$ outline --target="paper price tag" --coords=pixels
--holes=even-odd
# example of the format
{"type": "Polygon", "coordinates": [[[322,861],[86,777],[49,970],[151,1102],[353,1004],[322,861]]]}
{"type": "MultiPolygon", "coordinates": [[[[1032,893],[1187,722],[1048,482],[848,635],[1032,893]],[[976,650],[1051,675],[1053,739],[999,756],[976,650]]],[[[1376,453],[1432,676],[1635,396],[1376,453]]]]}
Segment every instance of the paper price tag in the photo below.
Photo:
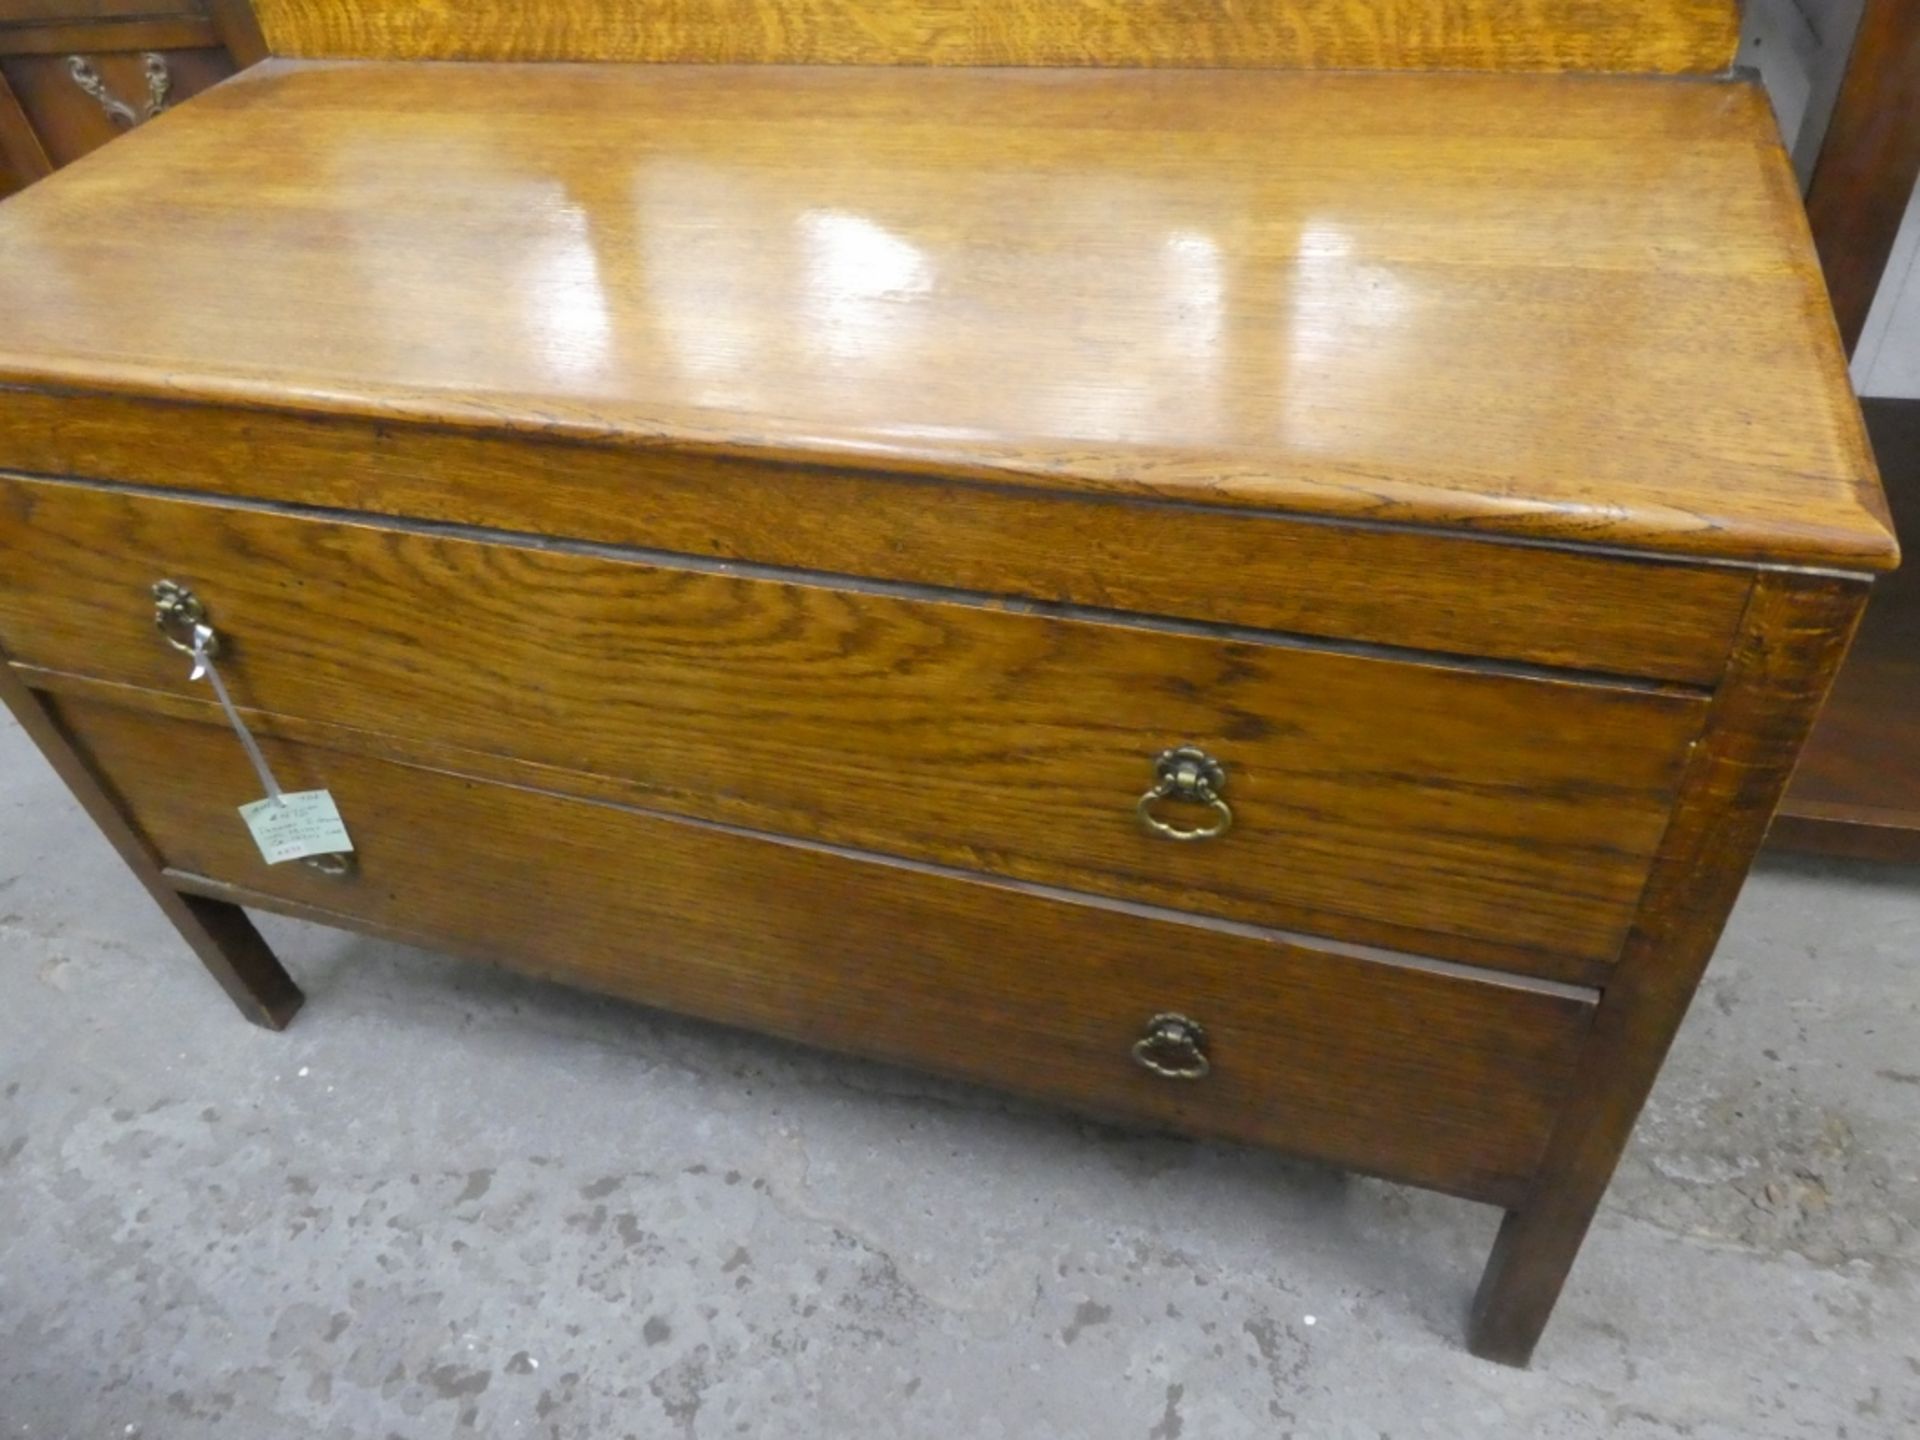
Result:
{"type": "Polygon", "coordinates": [[[277,798],[268,797],[238,808],[266,862],[271,864],[318,855],[352,852],[352,845],[330,791],[324,790],[284,793],[277,798]]]}

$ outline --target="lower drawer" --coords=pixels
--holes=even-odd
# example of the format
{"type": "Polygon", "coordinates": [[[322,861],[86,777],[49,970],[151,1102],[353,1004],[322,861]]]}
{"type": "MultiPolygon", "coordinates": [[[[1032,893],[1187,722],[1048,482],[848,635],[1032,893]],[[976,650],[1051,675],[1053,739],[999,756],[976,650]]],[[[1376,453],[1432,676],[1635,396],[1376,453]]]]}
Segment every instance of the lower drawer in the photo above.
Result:
{"type": "Polygon", "coordinates": [[[354,870],[338,879],[299,863],[265,866],[233,807],[257,797],[258,785],[229,731],[66,698],[57,713],[173,872],[239,887],[248,901],[322,909],[326,916],[661,1006],[987,1083],[1104,1114],[1278,1147],[1488,1201],[1514,1201],[1535,1168],[1593,1008],[1583,991],[1361,952],[1309,947],[1266,934],[889,861],[333,751],[268,741],[267,754],[287,788],[330,788],[358,847],[354,870]],[[1203,1079],[1170,1078],[1150,1072],[1134,1053],[1153,1017],[1170,1012],[1197,1023],[1204,1038],[1173,1033],[1146,1054],[1171,1070],[1210,1067],[1203,1079]]]}

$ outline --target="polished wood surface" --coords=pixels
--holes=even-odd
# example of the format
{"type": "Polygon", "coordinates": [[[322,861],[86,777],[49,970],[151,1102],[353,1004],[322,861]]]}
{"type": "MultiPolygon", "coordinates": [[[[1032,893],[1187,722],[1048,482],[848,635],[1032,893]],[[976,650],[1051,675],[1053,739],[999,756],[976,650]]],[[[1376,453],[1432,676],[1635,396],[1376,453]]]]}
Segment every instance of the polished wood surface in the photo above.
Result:
{"type": "Polygon", "coordinates": [[[1398,527],[1326,524],[1273,513],[1121,502],[1000,485],[953,485],[863,471],[598,447],[113,397],[0,390],[0,471],[71,475],[667,551],[1424,650],[1711,685],[1721,674],[1752,579],[1745,570],[1437,535],[1398,527]]]}
{"type": "MultiPolygon", "coordinates": [[[[1856,639],[1800,761],[1769,838],[1776,847],[1906,863],[1920,862],[1920,572],[1909,567],[1876,582],[1856,639]]],[[[1898,529],[1905,537],[1920,537],[1920,400],[1870,399],[1862,401],[1898,529]]]]}
{"type": "Polygon", "coordinates": [[[947,65],[1264,66],[1273,68],[1720,72],[1731,66],[1738,38],[1735,0],[1299,0],[1248,0],[1229,6],[1200,6],[1176,0],[723,0],[692,0],[668,7],[639,0],[560,0],[531,7],[506,0],[471,0],[456,6],[377,0],[259,0],[260,19],[275,55],[424,60],[518,60],[947,65]]]}
{"type": "Polygon", "coordinates": [[[271,60],[0,210],[0,244],[15,262],[0,274],[0,379],[590,440],[600,444],[1005,480],[1040,487],[1385,520],[1716,557],[1886,567],[1895,554],[1796,194],[1763,97],[1747,84],[1529,77],[697,67],[306,65],[271,60]]]}
{"type": "Polygon", "coordinates": [[[1859,342],[1920,171],[1920,7],[1907,0],[1866,0],[1842,88],[1806,193],[1808,214],[1842,335],[1849,352],[1859,342]]]}
{"type": "Polygon", "coordinates": [[[187,872],[401,934],[666,1007],[959,1075],[1109,1113],[1288,1149],[1474,1196],[1514,1198],[1533,1171],[1593,1006],[1580,995],[1194,928],[1171,917],[1124,913],[957,878],[338,753],[268,743],[268,757],[287,786],[329,788],[356,842],[356,873],[336,880],[296,863],[264,866],[233,806],[255,796],[258,784],[230,732],[64,700],[57,709],[174,872],[187,872]],[[1133,1062],[1128,1051],[1150,1016],[1186,1012],[1207,1028],[1214,1073],[1196,1084],[1155,1079],[1133,1062]],[[530,865],[525,836],[539,836],[546,863],[530,865]]]}
{"type": "Polygon", "coordinates": [[[1787,573],[1761,577],[1706,731],[1690,763],[1683,793],[1616,975],[1610,980],[1583,1051],[1578,1083],[1558,1121],[1535,1191],[1505,1218],[1474,1303],[1469,1340],[1474,1353],[1515,1365],[1527,1363],[1716,945],[1808,733],[1842,660],[1867,598],[1863,579],[1787,573]]]}
{"type": "Polygon", "coordinates": [[[1624,937],[1706,704],[1702,695],[1260,642],[1250,636],[1008,610],[785,573],[746,574],[382,528],[55,483],[0,481],[0,641],[18,663],[204,696],[153,628],[148,585],[164,577],[192,586],[224,639],[223,673],[241,706],[536,762],[568,789],[567,771],[625,781],[644,802],[668,810],[1230,918],[1374,940],[1427,931],[1499,948],[1503,962],[1552,974],[1612,961],[1624,937]],[[1184,845],[1145,835],[1133,816],[1158,751],[1199,744],[1227,766],[1234,827],[1217,841],[1184,845]]]}

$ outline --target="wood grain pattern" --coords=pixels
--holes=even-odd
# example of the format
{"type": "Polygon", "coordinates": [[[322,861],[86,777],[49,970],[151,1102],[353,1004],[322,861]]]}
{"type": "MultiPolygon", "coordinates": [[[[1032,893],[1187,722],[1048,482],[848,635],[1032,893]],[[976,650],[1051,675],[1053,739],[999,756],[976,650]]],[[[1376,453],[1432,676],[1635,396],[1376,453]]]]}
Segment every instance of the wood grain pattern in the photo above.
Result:
{"type": "Polygon", "coordinates": [[[273,53],[287,56],[414,59],[954,65],[1196,65],[1323,69],[1570,70],[1713,73],[1730,66],[1738,39],[1733,0],[1645,0],[1628,6],[1609,0],[1249,0],[1230,6],[1202,6],[1159,0],[700,0],[663,5],[642,0],[569,0],[532,7],[493,0],[450,5],[377,0],[259,0],[260,17],[273,53]]]}
{"type": "Polygon", "coordinates": [[[1514,1195],[1531,1172],[1593,1007],[1585,1000],[1506,983],[1341,956],[1036,895],[347,755],[269,743],[269,758],[289,785],[329,787],[356,841],[358,874],[336,881],[298,865],[264,866],[231,806],[258,786],[230,733],[64,700],[58,708],[98,764],[117,776],[134,814],[173,867],[447,947],[668,1008],[928,1068],[1108,1113],[1296,1151],[1482,1198],[1514,1195]],[[1190,1013],[1209,1029],[1214,1074],[1196,1085],[1158,1081],[1131,1063],[1128,1049],[1149,1016],[1166,1009],[1190,1013]],[[530,866],[524,836],[539,835],[548,863],[530,866]]]}
{"type": "Polygon", "coordinates": [[[226,640],[225,672],[238,704],[628,781],[660,808],[1105,894],[1338,935],[1371,921],[1604,964],[1617,953],[1706,703],[1698,695],[1512,675],[876,593],[423,534],[42,482],[0,481],[0,636],[17,661],[161,689],[188,689],[181,657],[153,635],[146,586],[163,575],[194,587],[226,640]],[[1178,845],[1143,835],[1132,813],[1163,747],[1198,743],[1228,766],[1236,828],[1219,842],[1178,845]]]}
{"type": "Polygon", "coordinates": [[[239,906],[215,898],[180,894],[160,873],[160,862],[148,841],[131,824],[118,800],[80,752],[52,709],[23,685],[0,654],[0,703],[11,713],[175,929],[246,1018],[261,1027],[278,1031],[288,1025],[304,999],[301,992],[239,906]]]}
{"type": "Polygon", "coordinates": [[[587,440],[632,451],[700,452],[1486,531],[1708,557],[1884,568],[1896,557],[1797,195],[1763,98],[1748,85],[1554,77],[624,66],[302,64],[271,60],[1,210],[0,380],[587,440]]]}
{"type": "MultiPolygon", "coordinates": [[[[424,769],[447,770],[503,784],[642,809],[654,808],[657,803],[645,789],[622,777],[558,769],[508,755],[447,746],[426,735],[377,732],[320,720],[250,710],[246,717],[251,730],[295,744],[354,753],[424,769]]],[[[1495,970],[1531,980],[1597,990],[1606,985],[1613,963],[1353,917],[1329,917],[1317,934],[1280,924],[1255,927],[1276,939],[1355,947],[1495,970]]],[[[203,693],[155,689],[18,663],[13,670],[29,687],[55,699],[67,697],[205,725],[224,723],[216,703],[203,693]]],[[[1234,926],[1240,924],[1186,911],[1194,924],[1234,926]]]]}
{"type": "Polygon", "coordinates": [[[607,543],[1448,653],[1710,685],[1721,675],[1752,577],[1742,570],[1430,534],[1394,527],[1320,523],[1284,515],[1037,492],[1012,486],[943,484],[917,477],[641,451],[79,394],[0,390],[0,469],[88,477],[607,543]]]}
{"type": "Polygon", "coordinates": [[[1621,964],[1606,990],[1564,1113],[1559,1120],[1534,1192],[1504,1222],[1474,1304],[1470,1344],[1476,1354],[1516,1365],[1527,1363],[1714,948],[1865,603],[1866,586],[1860,580],[1776,573],[1760,579],[1727,678],[1719,693],[1621,964]]]}

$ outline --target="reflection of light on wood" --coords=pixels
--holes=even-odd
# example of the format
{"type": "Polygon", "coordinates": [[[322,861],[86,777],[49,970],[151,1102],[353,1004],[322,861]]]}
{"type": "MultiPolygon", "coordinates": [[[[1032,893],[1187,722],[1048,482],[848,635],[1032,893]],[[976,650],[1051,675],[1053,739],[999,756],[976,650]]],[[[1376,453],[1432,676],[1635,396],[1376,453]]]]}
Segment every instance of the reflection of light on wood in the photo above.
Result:
{"type": "Polygon", "coordinates": [[[1169,360],[1177,360],[1189,403],[1187,418],[1212,426],[1219,423],[1222,398],[1219,376],[1224,353],[1225,270],[1219,245],[1211,237],[1192,231],[1174,231],[1168,235],[1163,252],[1166,273],[1165,312],[1162,324],[1169,360]]]}
{"type": "Polygon", "coordinates": [[[1368,437],[1355,433],[1356,424],[1372,428],[1371,440],[1380,440],[1379,427],[1402,409],[1390,401],[1393,390],[1421,372],[1407,364],[1403,354],[1409,343],[1431,341],[1412,334],[1411,314],[1419,299],[1410,285],[1391,267],[1358,259],[1353,238],[1338,225],[1313,219],[1301,227],[1290,283],[1291,322],[1280,332],[1288,349],[1281,432],[1288,445],[1310,451],[1336,451],[1367,443],[1368,437]],[[1375,396],[1381,403],[1360,408],[1326,403],[1326,396],[1346,397],[1357,394],[1375,396]]]}
{"type": "Polygon", "coordinates": [[[590,242],[587,214],[577,203],[563,203],[544,208],[545,225],[529,246],[520,283],[523,311],[530,339],[549,367],[571,379],[600,378],[608,361],[611,324],[597,258],[590,242]]]}
{"type": "Polygon", "coordinates": [[[1219,379],[1226,352],[1228,268],[1217,240],[1197,230],[1159,226],[1173,207],[1149,185],[1120,186],[1105,177],[1056,191],[1054,211],[1041,213],[1047,225],[1059,228],[1082,222],[1084,245],[1045,255],[1053,277],[1043,290],[1048,308],[1042,315],[1052,335],[1075,337],[1071,352],[1049,356],[1025,399],[1028,423],[1036,434],[1076,441],[1105,437],[1123,443],[1153,443],[1217,424],[1226,400],[1219,379]],[[1151,218],[1153,223],[1117,228],[1106,218],[1118,213],[1151,218]]]}
{"type": "Polygon", "coordinates": [[[835,211],[810,211],[798,219],[806,259],[809,299],[819,307],[814,341],[828,359],[871,361],[896,348],[906,329],[896,302],[932,290],[933,268],[921,250],[864,217],[835,211]]]}
{"type": "Polygon", "coordinates": [[[661,401],[714,410],[765,411],[774,404],[774,395],[757,382],[754,367],[769,368],[782,359],[783,313],[776,297],[756,288],[759,267],[778,257],[780,274],[791,264],[786,238],[770,232],[763,215],[772,203],[760,187],[708,164],[655,157],[636,170],[633,201],[638,218],[639,261],[628,288],[644,300],[649,328],[646,347],[661,401]]]}

